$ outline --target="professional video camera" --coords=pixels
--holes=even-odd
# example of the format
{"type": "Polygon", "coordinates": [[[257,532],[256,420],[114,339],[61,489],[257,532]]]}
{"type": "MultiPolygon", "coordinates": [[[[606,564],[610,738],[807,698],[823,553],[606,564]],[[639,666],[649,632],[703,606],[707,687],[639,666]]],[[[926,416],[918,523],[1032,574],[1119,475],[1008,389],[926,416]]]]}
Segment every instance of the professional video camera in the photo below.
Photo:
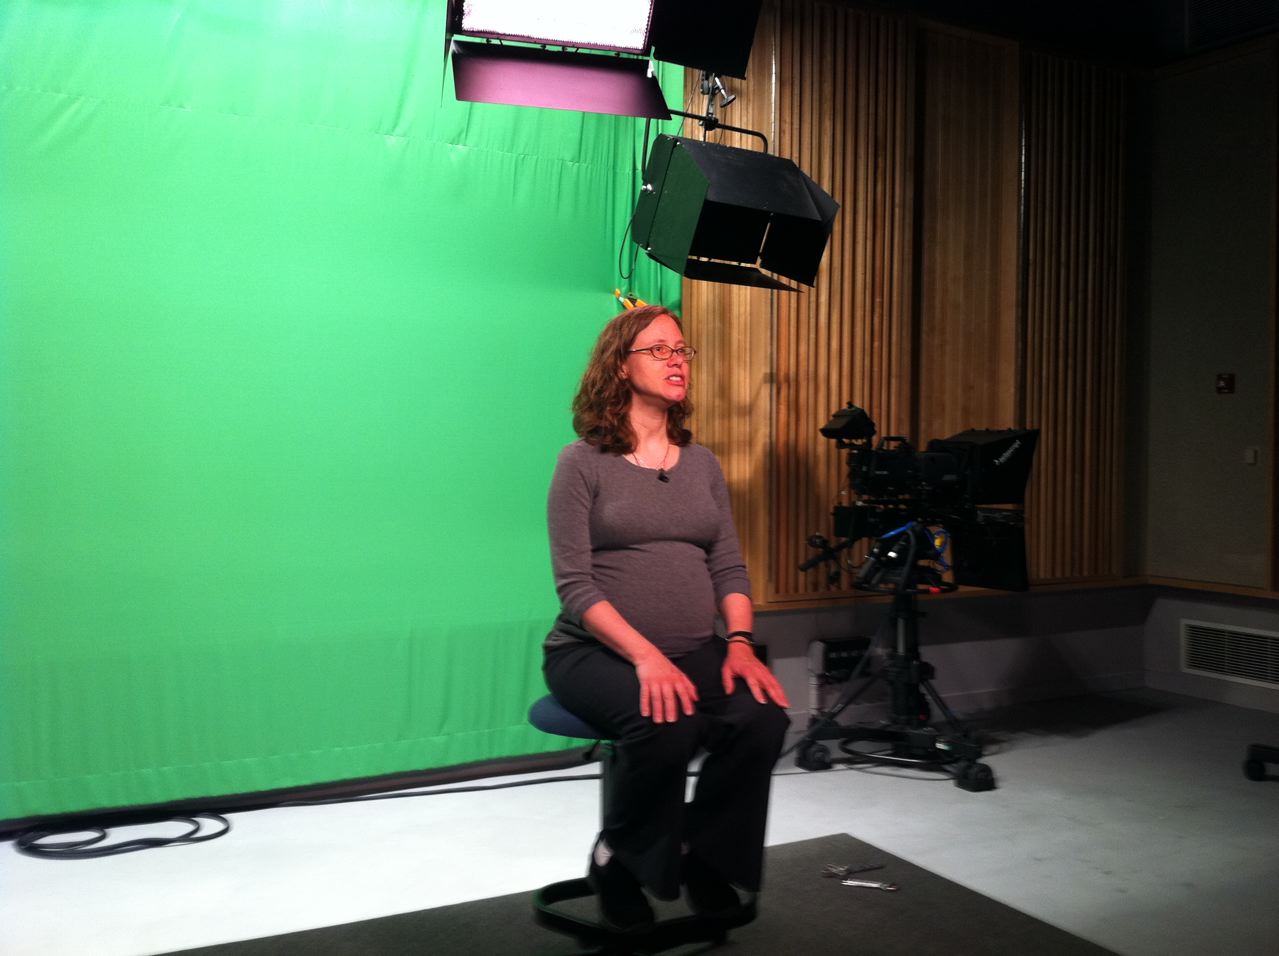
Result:
{"type": "Polygon", "coordinates": [[[807,569],[834,558],[838,552],[865,538],[880,539],[857,573],[857,586],[869,590],[896,590],[903,575],[910,574],[928,589],[968,585],[1022,591],[1028,586],[1022,506],[1039,430],[969,430],[927,443],[925,451],[917,451],[904,436],[887,436],[872,444],[877,428],[865,411],[849,402],[819,432],[848,452],[848,482],[857,497],[856,503],[833,508],[834,533],[841,541],[834,546],[819,533],[808,540],[821,553],[800,567],[807,569]],[[943,586],[940,572],[954,567],[954,585],[943,586]],[[953,555],[948,564],[945,553],[948,544],[953,555]]]}
{"type": "MultiPolygon", "coordinates": [[[[847,761],[945,770],[963,790],[982,791],[994,788],[994,773],[980,761],[983,746],[958,720],[932,686],[933,668],[919,654],[917,595],[956,590],[961,584],[1022,591],[1028,586],[1022,506],[1038,430],[971,430],[930,442],[920,453],[902,436],[889,436],[872,445],[877,428],[866,412],[850,403],[819,430],[848,453],[848,484],[856,495],[854,504],[834,507],[835,545],[818,533],[808,540],[820,553],[799,566],[804,571],[830,561],[832,584],[841,576],[840,554],[861,539],[875,539],[854,577],[855,588],[894,596],[882,628],[893,641],[878,654],[880,668],[859,686],[855,684],[875,650],[863,639],[855,648],[850,640],[842,663],[849,686],[832,708],[822,708],[818,686],[835,672],[829,661],[820,661],[814,673],[809,727],[795,747],[797,765],[810,771],[830,768],[834,758],[824,742],[838,741],[847,761]],[[891,715],[887,721],[848,725],[836,722],[840,714],[876,682],[883,680],[891,687],[891,715]],[[941,711],[947,726],[941,730],[930,725],[933,704],[941,711]]],[[[817,657],[829,656],[827,641],[817,657]]]]}

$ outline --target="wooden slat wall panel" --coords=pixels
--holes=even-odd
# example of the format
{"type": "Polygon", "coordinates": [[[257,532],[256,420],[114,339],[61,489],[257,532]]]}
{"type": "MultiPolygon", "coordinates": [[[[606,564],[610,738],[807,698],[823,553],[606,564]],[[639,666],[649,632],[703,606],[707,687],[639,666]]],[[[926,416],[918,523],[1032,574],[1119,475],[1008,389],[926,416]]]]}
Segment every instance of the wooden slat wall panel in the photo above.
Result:
{"type": "Polygon", "coordinates": [[[1004,428],[1017,426],[1018,335],[1017,318],[1019,164],[1019,48],[1012,42],[930,28],[923,33],[924,105],[921,139],[919,293],[917,417],[910,433],[922,446],[927,438],[943,437],[967,428],[1004,428]]]}
{"type": "Polygon", "coordinates": [[[1118,71],[1040,54],[1026,55],[1024,118],[1026,153],[1024,339],[1024,414],[1027,425],[1041,428],[1041,442],[1027,500],[1029,554],[1032,578],[1041,581],[1110,577],[1122,574],[1122,403],[1123,337],[1121,247],[1125,80],[1118,71]]]}
{"type": "MultiPolygon", "coordinates": [[[[738,98],[723,120],[767,133],[774,153],[792,159],[842,205],[815,289],[791,295],[695,281],[683,285],[688,338],[702,350],[694,377],[695,433],[723,462],[758,603],[775,606],[840,598],[848,593],[826,585],[822,572],[798,573],[809,532],[829,529],[829,511],[840,499],[846,462],[817,429],[848,399],[871,411],[882,434],[906,434],[920,441],[969,427],[1039,426],[1044,432],[1027,503],[1031,571],[1036,580],[1087,580],[1120,575],[1122,301],[1120,247],[1124,94],[1121,74],[1036,54],[1024,57],[1004,41],[914,24],[910,19],[816,0],[768,0],[763,11],[747,81],[729,81],[738,98]],[[1022,204],[1020,251],[1016,214],[1022,204]]],[[[751,149],[756,142],[719,130],[710,138],[751,149]]],[[[695,123],[684,134],[702,136],[695,123]]]]}
{"type": "MultiPolygon", "coordinates": [[[[768,562],[767,549],[774,512],[769,463],[772,445],[771,420],[773,404],[774,358],[772,294],[766,290],[704,282],[685,282],[682,287],[686,335],[699,350],[692,376],[693,428],[696,440],[713,450],[721,462],[730,491],[734,516],[757,601],[763,600],[768,562]]],[[[724,123],[765,133],[774,153],[776,133],[773,73],[778,10],[769,3],[762,12],[746,80],[723,78],[737,100],[721,115],[724,123]]],[[[707,135],[710,140],[747,149],[761,149],[757,138],[720,130],[707,135]]],[[[698,89],[701,74],[686,70],[686,97],[691,97],[689,112],[701,112],[705,102],[698,89]]],[[[687,121],[682,135],[700,138],[703,134],[697,122],[687,121]]]]}
{"type": "MultiPolygon", "coordinates": [[[[713,449],[723,463],[758,602],[767,603],[831,594],[821,573],[800,574],[795,566],[811,554],[804,541],[811,531],[825,530],[844,475],[844,458],[817,430],[850,398],[900,427],[910,419],[910,323],[914,67],[910,26],[901,20],[808,0],[779,0],[765,4],[746,81],[729,81],[738,98],[724,121],[768,133],[773,153],[790,158],[843,205],[815,289],[785,295],[709,283],[684,283],[684,302],[689,337],[702,349],[693,387],[696,438],[713,449]]],[[[753,143],[728,133],[713,133],[711,138],[752,149],[753,143]]],[[[695,92],[698,77],[690,71],[688,92],[695,92]]],[[[701,135],[691,122],[684,135],[701,135]]]]}
{"type": "Polygon", "coordinates": [[[797,564],[812,554],[804,540],[814,530],[829,530],[831,510],[847,474],[844,456],[817,431],[849,399],[871,411],[883,431],[905,427],[913,413],[910,384],[915,66],[912,28],[907,21],[833,5],[783,2],[778,49],[778,153],[792,159],[843,204],[814,290],[776,297],[777,355],[774,475],[777,508],[773,528],[768,595],[771,602],[790,601],[832,593],[821,571],[799,573],[797,564]]]}

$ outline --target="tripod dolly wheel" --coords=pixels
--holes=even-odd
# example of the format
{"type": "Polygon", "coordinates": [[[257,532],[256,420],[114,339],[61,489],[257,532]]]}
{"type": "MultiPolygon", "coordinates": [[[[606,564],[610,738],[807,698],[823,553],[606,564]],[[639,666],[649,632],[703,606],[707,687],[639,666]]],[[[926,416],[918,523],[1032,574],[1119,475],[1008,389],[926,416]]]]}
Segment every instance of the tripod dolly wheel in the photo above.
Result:
{"type": "Polygon", "coordinates": [[[1243,765],[1244,775],[1251,781],[1262,781],[1267,779],[1266,764],[1279,764],[1279,747],[1269,746],[1258,744],[1252,744],[1247,748],[1246,759],[1243,765]]]}
{"type": "Polygon", "coordinates": [[[796,758],[796,765],[802,769],[816,771],[830,769],[832,765],[831,755],[829,750],[825,745],[813,742],[808,742],[801,747],[796,758]]]}
{"type": "Polygon", "coordinates": [[[955,777],[955,783],[957,787],[970,792],[984,792],[995,789],[994,774],[988,765],[973,760],[959,765],[955,777]]]}

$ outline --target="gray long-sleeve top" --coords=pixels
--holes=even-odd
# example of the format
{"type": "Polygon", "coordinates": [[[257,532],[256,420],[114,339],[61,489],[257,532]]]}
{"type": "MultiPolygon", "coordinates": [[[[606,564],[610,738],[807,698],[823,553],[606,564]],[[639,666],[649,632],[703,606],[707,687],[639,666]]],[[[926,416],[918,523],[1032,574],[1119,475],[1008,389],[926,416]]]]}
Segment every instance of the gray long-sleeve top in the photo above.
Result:
{"type": "Polygon", "coordinates": [[[660,481],[656,470],[639,467],[620,455],[605,453],[580,440],[561,450],[548,495],[548,526],[555,583],[563,610],[546,642],[547,648],[589,637],[580,625],[584,611],[605,599],[635,628],[669,657],[688,653],[713,635],[718,603],[728,593],[750,594],[750,585],[732,519],[726,482],[717,460],[709,450],[693,443],[682,448],[677,464],[665,472],[668,481],[660,481]]]}

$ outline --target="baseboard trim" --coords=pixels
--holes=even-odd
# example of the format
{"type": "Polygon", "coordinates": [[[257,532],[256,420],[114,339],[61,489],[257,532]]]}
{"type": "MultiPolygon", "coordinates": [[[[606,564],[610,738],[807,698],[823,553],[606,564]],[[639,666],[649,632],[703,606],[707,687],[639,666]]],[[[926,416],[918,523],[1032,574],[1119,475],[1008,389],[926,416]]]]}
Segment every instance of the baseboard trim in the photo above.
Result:
{"type": "Polygon", "coordinates": [[[1170,693],[1272,713],[1279,713],[1279,690],[1271,688],[1177,672],[1153,671],[1147,674],[1148,687],[1170,693]]]}

